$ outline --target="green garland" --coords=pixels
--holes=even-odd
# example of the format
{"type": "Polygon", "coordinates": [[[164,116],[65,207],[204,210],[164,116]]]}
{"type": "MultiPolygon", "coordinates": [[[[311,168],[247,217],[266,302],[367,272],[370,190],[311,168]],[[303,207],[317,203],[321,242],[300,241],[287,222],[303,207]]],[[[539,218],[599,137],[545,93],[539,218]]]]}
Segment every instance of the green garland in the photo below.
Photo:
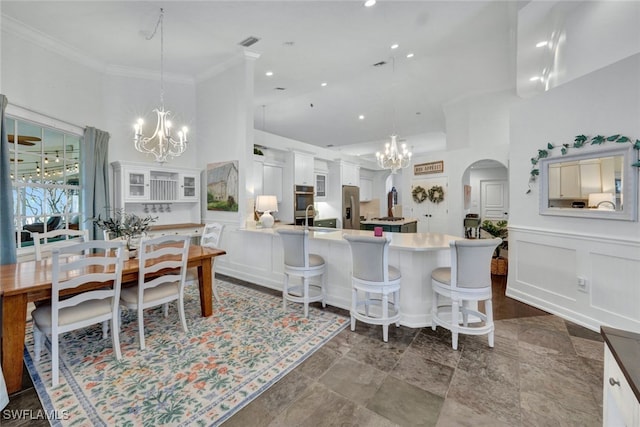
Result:
{"type": "MultiPolygon", "coordinates": [[[[549,157],[549,151],[561,146],[561,155],[567,155],[569,148],[581,148],[590,141],[590,145],[600,145],[606,142],[625,143],[632,143],[635,150],[640,150],[640,139],[636,139],[634,143],[629,137],[618,134],[607,137],[600,135],[590,138],[584,135],[579,135],[574,138],[574,142],[572,145],[568,144],[563,144],[559,146],[555,145],[552,143],[548,143],[546,149],[539,149],[537,156],[531,158],[532,170],[531,168],[529,182],[530,184],[535,181],[540,172],[537,166],[540,159],[549,157]]],[[[635,167],[640,167],[640,161],[637,161],[631,165],[635,167]]],[[[527,194],[531,193],[531,189],[530,187],[526,193],[527,194]]]]}
{"type": "Polygon", "coordinates": [[[427,196],[427,192],[424,188],[420,186],[416,186],[412,191],[412,195],[413,199],[416,203],[422,203],[426,200],[427,196]]]}
{"type": "Polygon", "coordinates": [[[442,186],[439,186],[435,185],[437,186],[432,186],[428,191],[427,195],[429,200],[433,203],[438,204],[444,200],[444,190],[442,186]]]}

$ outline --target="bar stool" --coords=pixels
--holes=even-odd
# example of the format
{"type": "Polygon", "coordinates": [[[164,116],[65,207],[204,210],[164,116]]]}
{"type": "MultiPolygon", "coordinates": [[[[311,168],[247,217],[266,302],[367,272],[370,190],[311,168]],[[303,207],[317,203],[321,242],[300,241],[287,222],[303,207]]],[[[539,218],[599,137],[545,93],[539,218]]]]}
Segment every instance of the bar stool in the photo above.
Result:
{"type": "Polygon", "coordinates": [[[284,271],[285,277],[283,287],[283,310],[286,310],[286,305],[287,301],[302,303],[304,304],[304,317],[308,318],[308,309],[309,303],[318,301],[322,302],[322,308],[326,307],[325,297],[326,265],[324,259],[318,255],[309,253],[309,246],[308,229],[278,229],[277,232],[281,236],[284,250],[284,271]],[[301,285],[290,286],[289,283],[290,276],[300,277],[303,280],[301,285]],[[322,276],[320,285],[310,284],[310,278],[318,276],[322,276]]]}
{"type": "Polygon", "coordinates": [[[355,331],[356,319],[365,323],[383,326],[383,341],[388,342],[388,326],[394,322],[398,328],[400,317],[400,291],[401,273],[397,268],[388,265],[388,250],[391,240],[389,236],[379,237],[344,234],[344,239],[350,244],[352,256],[352,298],[350,314],[351,318],[351,330],[355,331]],[[373,313],[370,309],[371,305],[378,308],[373,313]],[[389,295],[393,296],[392,301],[389,300],[389,295]],[[364,305],[364,312],[360,309],[364,305]]]}
{"type": "Polygon", "coordinates": [[[492,308],[491,258],[495,249],[501,242],[500,238],[493,239],[467,240],[450,241],[451,255],[451,267],[443,267],[434,269],[431,276],[432,282],[432,330],[436,330],[437,324],[451,331],[452,335],[452,346],[454,350],[458,348],[458,334],[484,335],[488,334],[489,347],[494,347],[494,326],[492,308]],[[469,302],[485,301],[485,314],[470,307],[469,302]],[[468,321],[469,315],[479,317],[485,324],[477,326],[469,326],[468,321]],[[450,299],[451,303],[439,306],[439,295],[450,299]]]}

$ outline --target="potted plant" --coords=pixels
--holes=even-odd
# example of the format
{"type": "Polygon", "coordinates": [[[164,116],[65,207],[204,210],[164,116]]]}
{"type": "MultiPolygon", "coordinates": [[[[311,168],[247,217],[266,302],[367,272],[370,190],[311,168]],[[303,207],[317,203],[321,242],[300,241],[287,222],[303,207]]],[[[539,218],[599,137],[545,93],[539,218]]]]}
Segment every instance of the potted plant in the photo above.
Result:
{"type": "Polygon", "coordinates": [[[508,268],[508,259],[507,255],[508,245],[508,227],[507,229],[508,222],[505,220],[494,222],[490,220],[484,220],[482,223],[480,228],[489,234],[493,237],[498,237],[502,239],[502,243],[497,246],[492,260],[491,273],[497,275],[506,275],[508,268]]]}
{"type": "Polygon", "coordinates": [[[126,242],[127,250],[131,251],[137,247],[137,243],[142,236],[148,231],[151,226],[158,218],[150,216],[141,217],[133,213],[126,213],[123,208],[114,211],[113,216],[104,219],[99,215],[91,220],[97,227],[109,233],[111,238],[123,238],[126,242]]]}

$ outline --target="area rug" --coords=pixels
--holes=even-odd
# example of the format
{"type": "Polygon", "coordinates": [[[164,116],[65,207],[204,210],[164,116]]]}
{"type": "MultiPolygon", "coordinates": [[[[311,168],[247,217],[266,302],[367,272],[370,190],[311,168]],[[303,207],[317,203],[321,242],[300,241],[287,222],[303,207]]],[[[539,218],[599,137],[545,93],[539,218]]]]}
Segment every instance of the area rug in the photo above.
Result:
{"type": "Polygon", "coordinates": [[[198,289],[194,286],[186,287],[185,302],[189,331],[186,335],[180,326],[177,309],[171,305],[168,318],[164,318],[161,308],[146,310],[145,315],[146,350],[139,350],[136,313],[124,311],[120,338],[123,357],[119,362],[114,359],[110,338],[103,340],[100,325],[68,333],[60,340],[60,385],[51,387],[50,341],[37,364],[33,359],[33,335],[28,324],[24,356],[26,364],[45,411],[55,415],[52,425],[104,426],[219,425],[280,379],[348,325],[348,318],[320,309],[310,308],[308,319],[303,318],[302,305],[289,303],[286,312],[282,308],[281,298],[216,279],[221,302],[214,301],[214,316],[201,318],[198,289]]]}

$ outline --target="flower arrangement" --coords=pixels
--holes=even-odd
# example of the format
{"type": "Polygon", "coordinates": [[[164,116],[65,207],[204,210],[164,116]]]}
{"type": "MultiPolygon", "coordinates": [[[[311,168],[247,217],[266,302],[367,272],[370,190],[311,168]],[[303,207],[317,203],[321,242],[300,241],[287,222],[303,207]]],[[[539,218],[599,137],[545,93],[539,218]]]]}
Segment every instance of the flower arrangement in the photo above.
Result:
{"type": "Polygon", "coordinates": [[[158,218],[149,215],[143,218],[133,213],[126,213],[124,209],[114,210],[114,215],[104,219],[100,216],[91,219],[94,225],[101,229],[109,232],[114,238],[123,237],[127,243],[127,249],[132,250],[131,243],[132,239],[141,236],[148,231],[151,226],[158,218]]]}

